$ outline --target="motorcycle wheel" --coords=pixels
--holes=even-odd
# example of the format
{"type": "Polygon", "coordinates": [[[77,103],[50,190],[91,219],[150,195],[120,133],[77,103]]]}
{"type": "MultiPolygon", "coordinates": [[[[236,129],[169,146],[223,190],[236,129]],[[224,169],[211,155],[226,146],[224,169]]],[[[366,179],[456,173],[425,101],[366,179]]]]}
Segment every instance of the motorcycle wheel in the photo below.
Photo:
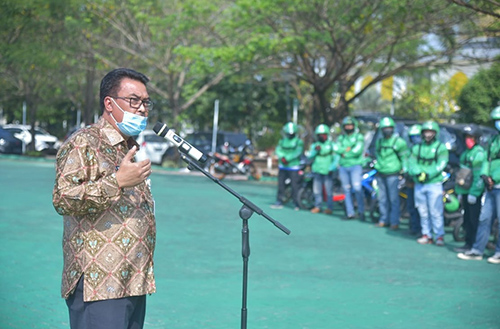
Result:
{"type": "Polygon", "coordinates": [[[313,192],[311,188],[303,187],[301,187],[297,193],[297,197],[299,201],[299,205],[301,209],[308,210],[312,209],[314,206],[314,196],[313,192]]]}
{"type": "Polygon", "coordinates": [[[254,163],[251,163],[249,166],[249,172],[251,177],[256,180],[260,180],[261,176],[260,172],[259,171],[256,167],[254,163]]]}
{"type": "Polygon", "coordinates": [[[281,200],[283,204],[285,204],[289,202],[292,198],[292,188],[290,183],[289,183],[285,185],[284,193],[281,200]]]}
{"type": "Polygon", "coordinates": [[[372,197],[372,198],[370,202],[370,217],[372,222],[374,223],[378,223],[380,216],[378,203],[378,199],[376,197],[372,197]]]}
{"type": "Polygon", "coordinates": [[[209,169],[209,173],[216,178],[220,180],[224,179],[226,175],[226,174],[217,170],[217,166],[218,166],[216,162],[214,162],[210,164],[209,169]]]}
{"type": "Polygon", "coordinates": [[[453,237],[456,242],[465,241],[465,236],[466,232],[464,227],[463,224],[464,221],[463,218],[459,218],[461,219],[456,220],[453,230],[453,237]]]}

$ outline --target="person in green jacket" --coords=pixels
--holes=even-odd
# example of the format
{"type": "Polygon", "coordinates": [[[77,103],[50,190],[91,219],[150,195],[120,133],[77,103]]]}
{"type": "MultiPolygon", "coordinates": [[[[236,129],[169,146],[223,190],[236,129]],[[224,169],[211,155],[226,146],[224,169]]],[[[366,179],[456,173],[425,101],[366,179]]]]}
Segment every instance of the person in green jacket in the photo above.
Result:
{"type": "Polygon", "coordinates": [[[380,217],[377,227],[383,227],[389,225],[391,230],[395,230],[399,229],[400,213],[399,186],[399,175],[407,171],[408,153],[408,147],[405,140],[394,133],[395,123],[393,119],[389,117],[383,117],[379,123],[379,128],[382,133],[382,138],[376,139],[375,148],[376,161],[374,167],[377,171],[378,196],[380,217]]]}
{"type": "Polygon", "coordinates": [[[357,120],[353,117],[347,116],[342,120],[342,134],[338,136],[337,140],[334,146],[334,151],[340,155],[339,164],[339,176],[345,196],[346,219],[353,219],[356,217],[352,197],[353,192],[356,197],[358,210],[361,222],[365,220],[364,207],[364,197],[361,183],[362,179],[362,166],[365,162],[364,153],[364,139],[363,134],[359,133],[357,120]]]}
{"type": "Polygon", "coordinates": [[[409,174],[415,182],[415,204],[421,218],[422,236],[416,241],[421,244],[429,244],[433,243],[432,229],[437,246],[444,246],[444,222],[443,213],[444,209],[443,198],[442,173],[448,164],[449,154],[446,146],[438,140],[439,128],[438,124],[433,121],[427,121],[421,125],[422,133],[422,142],[412,147],[409,163],[409,174]]]}
{"type": "Polygon", "coordinates": [[[299,180],[300,160],[304,150],[304,145],[302,140],[298,136],[298,129],[296,124],[292,122],[286,123],[282,129],[283,138],[279,142],[276,148],[275,153],[279,161],[278,186],[277,201],[270,207],[277,209],[282,209],[285,190],[285,181],[289,178],[291,182],[293,203],[296,211],[300,209],[297,194],[299,187],[299,180]]]}
{"type": "MultiPolygon", "coordinates": [[[[412,177],[407,174],[406,177],[406,185],[405,189],[407,196],[407,209],[410,217],[409,222],[409,234],[413,236],[421,236],[421,230],[420,217],[418,211],[415,206],[415,202],[414,189],[415,183],[412,178],[412,177]]],[[[415,145],[421,143],[421,124],[414,124],[409,128],[408,133],[410,150],[415,145]]]]}
{"type": "Polygon", "coordinates": [[[333,210],[333,180],[332,173],[336,170],[337,162],[332,142],[329,137],[329,127],[323,123],[317,126],[315,132],[316,140],[310,147],[308,158],[313,160],[311,168],[313,175],[313,180],[314,208],[310,210],[313,213],[318,213],[322,211],[323,195],[323,187],[324,187],[327,200],[327,207],[324,211],[325,214],[332,214],[333,210]]]}
{"type": "Polygon", "coordinates": [[[463,226],[465,230],[465,244],[463,247],[455,248],[455,252],[464,252],[470,250],[475,241],[479,221],[479,217],[481,209],[481,198],[484,191],[484,183],[481,177],[481,171],[483,163],[486,159],[486,153],[484,149],[479,143],[479,139],[481,135],[481,130],[476,124],[469,124],[463,127],[466,149],[460,156],[460,170],[466,170],[471,178],[469,185],[464,179],[457,180],[455,186],[455,192],[461,196],[464,211],[463,218],[463,226]]]}
{"type": "MultiPolygon", "coordinates": [[[[466,260],[483,260],[483,254],[490,237],[492,223],[495,218],[500,218],[500,136],[496,135],[492,140],[489,145],[486,159],[483,163],[481,170],[481,177],[485,185],[486,191],[484,195],[484,200],[479,218],[479,223],[475,241],[471,249],[463,253],[458,253],[456,257],[466,260]]],[[[495,253],[486,260],[493,264],[500,264],[500,239],[496,240],[495,253]]],[[[500,105],[491,111],[491,117],[495,123],[495,128],[500,131],[500,105]]],[[[500,220],[498,225],[500,226],[500,220]]]]}

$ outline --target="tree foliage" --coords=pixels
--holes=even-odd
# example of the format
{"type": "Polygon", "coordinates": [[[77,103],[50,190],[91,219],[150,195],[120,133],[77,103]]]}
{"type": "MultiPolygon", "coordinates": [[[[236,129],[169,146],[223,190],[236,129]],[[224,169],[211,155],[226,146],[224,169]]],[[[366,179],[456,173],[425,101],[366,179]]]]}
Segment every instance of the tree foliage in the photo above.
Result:
{"type": "Polygon", "coordinates": [[[472,78],[468,82],[464,87],[461,92],[458,99],[458,106],[460,107],[459,118],[462,122],[474,122],[482,124],[488,124],[491,122],[490,113],[495,107],[500,106],[500,87],[499,83],[500,79],[500,63],[497,62],[488,69],[484,69],[480,71],[472,78]]]}

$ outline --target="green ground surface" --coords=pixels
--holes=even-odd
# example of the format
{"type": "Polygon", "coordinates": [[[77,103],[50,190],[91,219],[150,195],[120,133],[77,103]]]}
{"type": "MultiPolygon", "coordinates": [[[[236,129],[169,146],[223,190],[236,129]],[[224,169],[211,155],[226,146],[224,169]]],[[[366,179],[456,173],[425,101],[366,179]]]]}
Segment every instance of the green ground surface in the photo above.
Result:
{"type": "MultiPolygon", "coordinates": [[[[457,244],[448,233],[445,239],[447,246],[419,245],[402,231],[392,232],[368,223],[340,220],[341,210],[329,216],[290,209],[274,210],[267,206],[274,200],[276,185],[270,181],[265,183],[226,181],[228,185],[264,209],[268,214],[291,230],[288,237],[263,217],[255,215],[249,220],[251,254],[249,260],[248,306],[248,328],[293,329],[366,328],[440,328],[500,328],[500,266],[481,261],[460,261],[452,250],[457,244]]],[[[158,292],[149,297],[145,328],[240,328],[242,293],[241,220],[238,214],[240,202],[206,177],[193,175],[188,176],[157,170],[152,176],[152,186],[157,206],[157,244],[155,256],[155,268],[158,292]]],[[[62,259],[61,243],[62,220],[50,204],[55,169],[52,161],[31,161],[5,157],[0,159],[0,258],[2,266],[0,274],[0,328],[69,328],[66,306],[59,294],[62,259]]]]}

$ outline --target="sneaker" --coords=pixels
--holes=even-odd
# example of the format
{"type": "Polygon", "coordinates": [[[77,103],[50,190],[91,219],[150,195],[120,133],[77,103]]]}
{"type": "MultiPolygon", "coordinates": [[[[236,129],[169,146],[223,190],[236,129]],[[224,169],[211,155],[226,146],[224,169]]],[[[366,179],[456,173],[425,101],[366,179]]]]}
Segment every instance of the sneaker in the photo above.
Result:
{"type": "Polygon", "coordinates": [[[383,222],[378,222],[380,223],[376,223],[375,226],[376,227],[386,227],[387,225],[383,222]]]}
{"type": "Polygon", "coordinates": [[[317,207],[315,207],[311,209],[310,212],[313,213],[320,213],[321,211],[321,209],[317,207]]]}
{"type": "Polygon", "coordinates": [[[389,229],[394,231],[399,230],[399,225],[391,225],[389,229]]]}
{"type": "Polygon", "coordinates": [[[333,213],[334,212],[330,209],[326,209],[325,211],[324,209],[324,214],[325,214],[329,215],[333,213]]]}
{"type": "Polygon", "coordinates": [[[277,201],[277,202],[271,205],[270,207],[274,209],[281,209],[283,208],[283,204],[281,202],[277,201]]]}
{"type": "Polygon", "coordinates": [[[295,211],[299,211],[300,209],[300,207],[296,206],[294,208],[295,211]]]}
{"type": "Polygon", "coordinates": [[[461,247],[458,247],[454,248],[454,251],[458,253],[463,253],[467,251],[471,250],[471,246],[465,245],[461,247]]]}
{"type": "Polygon", "coordinates": [[[463,253],[459,253],[458,252],[457,257],[463,260],[482,260],[483,257],[482,254],[480,254],[471,250],[470,250],[463,253]]]}
{"type": "Polygon", "coordinates": [[[437,237],[436,243],[435,241],[436,246],[444,246],[444,241],[443,237],[439,237],[438,239],[437,237]]]}
{"type": "Polygon", "coordinates": [[[488,262],[494,264],[500,264],[500,253],[498,252],[496,253],[492,256],[487,259],[488,262]]]}
{"type": "Polygon", "coordinates": [[[420,244],[432,244],[433,242],[432,238],[426,235],[423,235],[421,238],[417,239],[417,242],[420,244]]]}

